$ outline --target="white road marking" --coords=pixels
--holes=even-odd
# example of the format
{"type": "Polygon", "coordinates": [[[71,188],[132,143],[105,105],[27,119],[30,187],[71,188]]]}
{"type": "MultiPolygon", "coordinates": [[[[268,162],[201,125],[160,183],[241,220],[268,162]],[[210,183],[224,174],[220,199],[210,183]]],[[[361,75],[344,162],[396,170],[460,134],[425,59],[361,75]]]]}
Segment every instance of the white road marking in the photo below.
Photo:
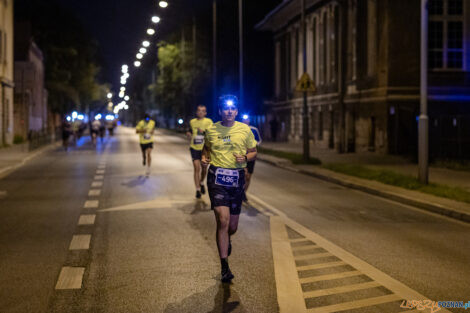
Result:
{"type": "Polygon", "coordinates": [[[95,188],[97,187],[101,187],[103,186],[103,182],[98,181],[94,181],[94,183],[93,181],[91,187],[95,188]]]}
{"type": "Polygon", "coordinates": [[[94,180],[103,180],[104,179],[104,175],[95,175],[94,180]]]}
{"type": "Polygon", "coordinates": [[[402,300],[398,295],[391,294],[389,295],[376,297],[348,302],[316,308],[308,310],[308,312],[317,313],[326,313],[357,309],[360,308],[370,306],[387,303],[402,300]]]}
{"type": "MultiPolygon", "coordinates": [[[[276,218],[278,223],[283,223],[305,238],[301,239],[291,240],[291,242],[300,242],[308,240],[329,252],[329,253],[352,267],[358,272],[367,276],[377,283],[391,291],[393,294],[381,297],[371,298],[310,309],[307,312],[334,312],[353,309],[401,300],[429,300],[428,298],[388,275],[336,245],[302,225],[289,218],[285,213],[255,196],[251,193],[248,197],[254,200],[259,204],[265,207],[278,216],[270,219],[276,218]]],[[[286,295],[282,294],[283,289],[278,287],[278,299],[285,299],[286,295]]],[[[291,248],[288,253],[284,251],[285,257],[293,257],[291,248]]],[[[451,313],[447,309],[441,308],[440,312],[445,313],[451,313]]],[[[274,258],[275,270],[278,265],[279,261],[274,258]]],[[[298,279],[297,271],[295,271],[295,275],[300,285],[300,279],[298,279]]],[[[276,275],[276,285],[281,284],[276,275]]],[[[293,298],[289,301],[299,301],[297,298],[293,298]]],[[[281,311],[282,312],[302,312],[300,311],[281,311]]],[[[275,253],[275,247],[273,244],[273,257],[275,253]]],[[[271,236],[273,239],[273,229],[271,229],[271,236]]],[[[289,270],[290,275],[293,275],[292,270],[289,270]]],[[[309,280],[315,280],[315,276],[309,280]]],[[[307,281],[307,279],[302,279],[302,281],[307,281]]],[[[305,305],[304,300],[301,304],[305,305]]],[[[293,278],[285,278],[288,280],[293,278]]]]}
{"type": "Polygon", "coordinates": [[[82,285],[83,276],[86,268],[80,267],[63,267],[61,270],[55,289],[57,290],[76,289],[81,289],[82,285]]]}
{"type": "Polygon", "coordinates": [[[270,218],[270,225],[273,257],[275,266],[275,276],[278,302],[281,313],[285,313],[294,312],[299,313],[306,312],[306,307],[300,283],[296,269],[286,229],[284,223],[280,217],[274,216],[270,218]]]}
{"type": "Polygon", "coordinates": [[[88,215],[81,215],[79,219],[78,225],[93,225],[95,222],[96,216],[95,214],[92,214],[88,215]]]}
{"type": "Polygon", "coordinates": [[[89,208],[98,208],[99,206],[99,200],[87,200],[84,205],[84,208],[88,209],[89,208]]]}
{"type": "Polygon", "coordinates": [[[97,170],[96,173],[97,175],[101,175],[105,174],[105,170],[97,170]]]}
{"type": "MultiPolygon", "coordinates": [[[[290,239],[290,242],[293,243],[308,241],[309,241],[308,239],[304,238],[298,238],[294,239],[290,239]]],[[[312,245],[314,245],[313,242],[312,245]]]]}
{"type": "Polygon", "coordinates": [[[376,282],[365,282],[367,283],[362,283],[349,285],[326,289],[321,290],[317,290],[306,292],[304,294],[304,298],[312,298],[332,295],[337,294],[344,293],[361,290],[373,288],[380,287],[380,284],[376,282]]]}
{"type": "Polygon", "coordinates": [[[161,209],[170,208],[174,205],[182,205],[194,203],[194,200],[177,200],[162,198],[157,198],[157,199],[149,201],[137,203],[111,208],[99,210],[99,212],[108,212],[125,211],[140,210],[157,209],[161,209]]]}
{"type": "Polygon", "coordinates": [[[339,279],[357,276],[363,275],[364,274],[358,271],[347,271],[349,272],[344,272],[332,274],[315,276],[311,277],[301,278],[300,281],[302,284],[309,283],[324,281],[331,280],[339,279]]]}
{"type": "Polygon", "coordinates": [[[97,168],[102,170],[105,169],[106,165],[98,165],[98,167],[97,168]]]}
{"type": "Polygon", "coordinates": [[[91,189],[88,194],[89,197],[98,196],[102,195],[101,194],[101,190],[99,189],[91,189]]]}
{"type": "Polygon", "coordinates": [[[74,235],[70,244],[69,249],[70,250],[88,250],[90,246],[91,239],[91,235],[74,235]]]}

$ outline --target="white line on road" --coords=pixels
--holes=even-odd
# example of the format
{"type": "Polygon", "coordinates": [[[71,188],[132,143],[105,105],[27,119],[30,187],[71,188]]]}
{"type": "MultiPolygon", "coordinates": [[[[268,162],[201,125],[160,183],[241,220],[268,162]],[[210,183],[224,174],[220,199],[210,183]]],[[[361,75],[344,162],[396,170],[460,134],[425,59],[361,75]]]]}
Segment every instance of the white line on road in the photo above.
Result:
{"type": "Polygon", "coordinates": [[[373,288],[380,287],[380,284],[374,281],[370,282],[341,286],[333,288],[320,290],[316,290],[307,292],[304,293],[304,297],[307,298],[312,298],[326,296],[343,293],[368,289],[373,288]]]}
{"type": "Polygon", "coordinates": [[[89,197],[98,196],[102,195],[101,194],[101,190],[99,189],[91,189],[88,194],[89,197]]]}
{"type": "Polygon", "coordinates": [[[104,175],[95,175],[94,180],[103,180],[104,179],[104,175]]]}
{"type": "Polygon", "coordinates": [[[348,272],[344,272],[332,274],[315,276],[311,277],[301,278],[300,281],[302,284],[309,283],[318,282],[322,281],[333,280],[351,277],[363,275],[364,274],[358,271],[350,271],[348,272]]]}
{"type": "Polygon", "coordinates": [[[91,236],[92,235],[74,235],[70,244],[69,249],[70,250],[88,250],[90,246],[91,236]]]}
{"type": "Polygon", "coordinates": [[[55,289],[58,290],[77,289],[81,289],[83,277],[86,268],[80,267],[63,267],[61,270],[55,289]]]}
{"type": "Polygon", "coordinates": [[[103,186],[103,182],[99,181],[95,181],[91,183],[93,184],[90,186],[94,188],[98,187],[102,187],[103,186]]]}
{"type": "Polygon", "coordinates": [[[99,200],[87,200],[84,205],[84,208],[88,209],[89,208],[98,208],[99,206],[99,200]]]}
{"type": "Polygon", "coordinates": [[[105,169],[106,165],[98,165],[98,167],[96,168],[101,169],[105,169]]]}
{"type": "Polygon", "coordinates": [[[101,175],[105,174],[105,170],[97,170],[96,173],[97,175],[101,175]]]}
{"type": "Polygon", "coordinates": [[[78,225],[93,225],[95,222],[96,216],[95,214],[92,214],[88,215],[81,215],[79,219],[78,225]]]}
{"type": "Polygon", "coordinates": [[[348,302],[316,308],[308,310],[308,312],[317,313],[327,313],[343,311],[348,310],[358,309],[364,307],[387,303],[397,301],[403,299],[399,296],[394,294],[383,296],[365,299],[348,302]]]}

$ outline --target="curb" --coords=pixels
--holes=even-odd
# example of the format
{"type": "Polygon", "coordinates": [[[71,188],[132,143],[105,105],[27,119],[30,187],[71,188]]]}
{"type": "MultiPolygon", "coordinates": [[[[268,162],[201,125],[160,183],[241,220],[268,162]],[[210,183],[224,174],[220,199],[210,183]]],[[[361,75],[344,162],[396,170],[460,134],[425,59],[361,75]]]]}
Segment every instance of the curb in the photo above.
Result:
{"type": "Polygon", "coordinates": [[[4,178],[6,176],[11,172],[23,166],[29,161],[49,150],[60,146],[60,143],[52,143],[44,147],[38,149],[38,150],[31,153],[27,156],[20,162],[17,164],[13,165],[0,169],[0,179],[4,178]]]}
{"type": "Polygon", "coordinates": [[[388,192],[351,182],[346,181],[333,177],[322,174],[299,169],[281,164],[277,162],[263,158],[258,155],[258,160],[259,160],[277,167],[312,177],[349,188],[365,192],[377,196],[397,202],[407,205],[413,206],[421,209],[442,215],[465,222],[470,223],[470,213],[462,212],[434,203],[416,200],[399,194],[388,192]]]}

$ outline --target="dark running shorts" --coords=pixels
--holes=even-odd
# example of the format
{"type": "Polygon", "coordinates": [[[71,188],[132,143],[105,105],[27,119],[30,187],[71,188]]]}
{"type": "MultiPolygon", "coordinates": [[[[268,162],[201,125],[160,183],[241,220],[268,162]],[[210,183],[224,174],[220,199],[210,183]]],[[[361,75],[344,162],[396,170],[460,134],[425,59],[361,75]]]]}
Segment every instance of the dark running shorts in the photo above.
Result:
{"type": "Polygon", "coordinates": [[[245,180],[245,174],[244,169],[238,169],[239,175],[239,182],[238,187],[228,187],[217,185],[215,182],[216,178],[215,175],[217,168],[211,165],[208,172],[207,183],[211,205],[212,211],[216,207],[222,206],[229,207],[231,215],[240,215],[241,211],[244,190],[245,180]]]}
{"type": "Polygon", "coordinates": [[[146,144],[140,144],[142,151],[143,152],[144,152],[148,149],[153,149],[153,143],[150,143],[146,144]]]}
{"type": "Polygon", "coordinates": [[[247,162],[247,167],[248,173],[252,174],[254,173],[255,163],[257,161],[251,161],[247,162]]]}
{"type": "Polygon", "coordinates": [[[202,150],[196,150],[192,148],[190,148],[190,150],[191,156],[193,161],[197,160],[201,160],[202,158],[202,150]]]}

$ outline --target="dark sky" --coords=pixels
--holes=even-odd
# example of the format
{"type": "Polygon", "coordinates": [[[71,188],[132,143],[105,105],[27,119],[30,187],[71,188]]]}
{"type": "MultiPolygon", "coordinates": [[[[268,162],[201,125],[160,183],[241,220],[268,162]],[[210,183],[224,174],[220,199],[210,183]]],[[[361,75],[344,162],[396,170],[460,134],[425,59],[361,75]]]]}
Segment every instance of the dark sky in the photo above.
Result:
{"type": "MultiPolygon", "coordinates": [[[[135,59],[135,55],[143,40],[147,37],[146,30],[151,23],[150,19],[153,14],[161,17],[162,21],[157,27],[157,33],[161,38],[171,32],[171,27],[177,27],[183,22],[191,21],[191,15],[194,11],[199,23],[206,25],[197,26],[210,38],[211,30],[207,28],[211,21],[211,0],[169,0],[170,7],[162,10],[158,5],[158,0],[58,0],[63,6],[73,10],[88,30],[98,41],[105,66],[103,70],[103,79],[107,82],[111,82],[115,89],[119,82],[121,64],[125,63],[131,65],[135,59]]],[[[253,27],[259,21],[282,0],[245,0],[245,31],[247,68],[247,76],[253,69],[253,75],[247,78],[247,84],[250,84],[250,78],[258,83],[261,75],[269,75],[272,64],[272,57],[269,45],[270,35],[256,32],[253,27]],[[267,67],[264,72],[253,66],[257,64],[261,67],[267,67]]],[[[221,84],[225,90],[233,89],[238,82],[238,53],[237,49],[238,39],[237,0],[218,0],[219,12],[219,62],[221,79],[221,84]]],[[[247,86],[247,93],[253,93],[258,102],[261,101],[262,93],[268,93],[271,82],[268,76],[263,87],[264,92],[260,92],[253,87],[247,86]]]]}

